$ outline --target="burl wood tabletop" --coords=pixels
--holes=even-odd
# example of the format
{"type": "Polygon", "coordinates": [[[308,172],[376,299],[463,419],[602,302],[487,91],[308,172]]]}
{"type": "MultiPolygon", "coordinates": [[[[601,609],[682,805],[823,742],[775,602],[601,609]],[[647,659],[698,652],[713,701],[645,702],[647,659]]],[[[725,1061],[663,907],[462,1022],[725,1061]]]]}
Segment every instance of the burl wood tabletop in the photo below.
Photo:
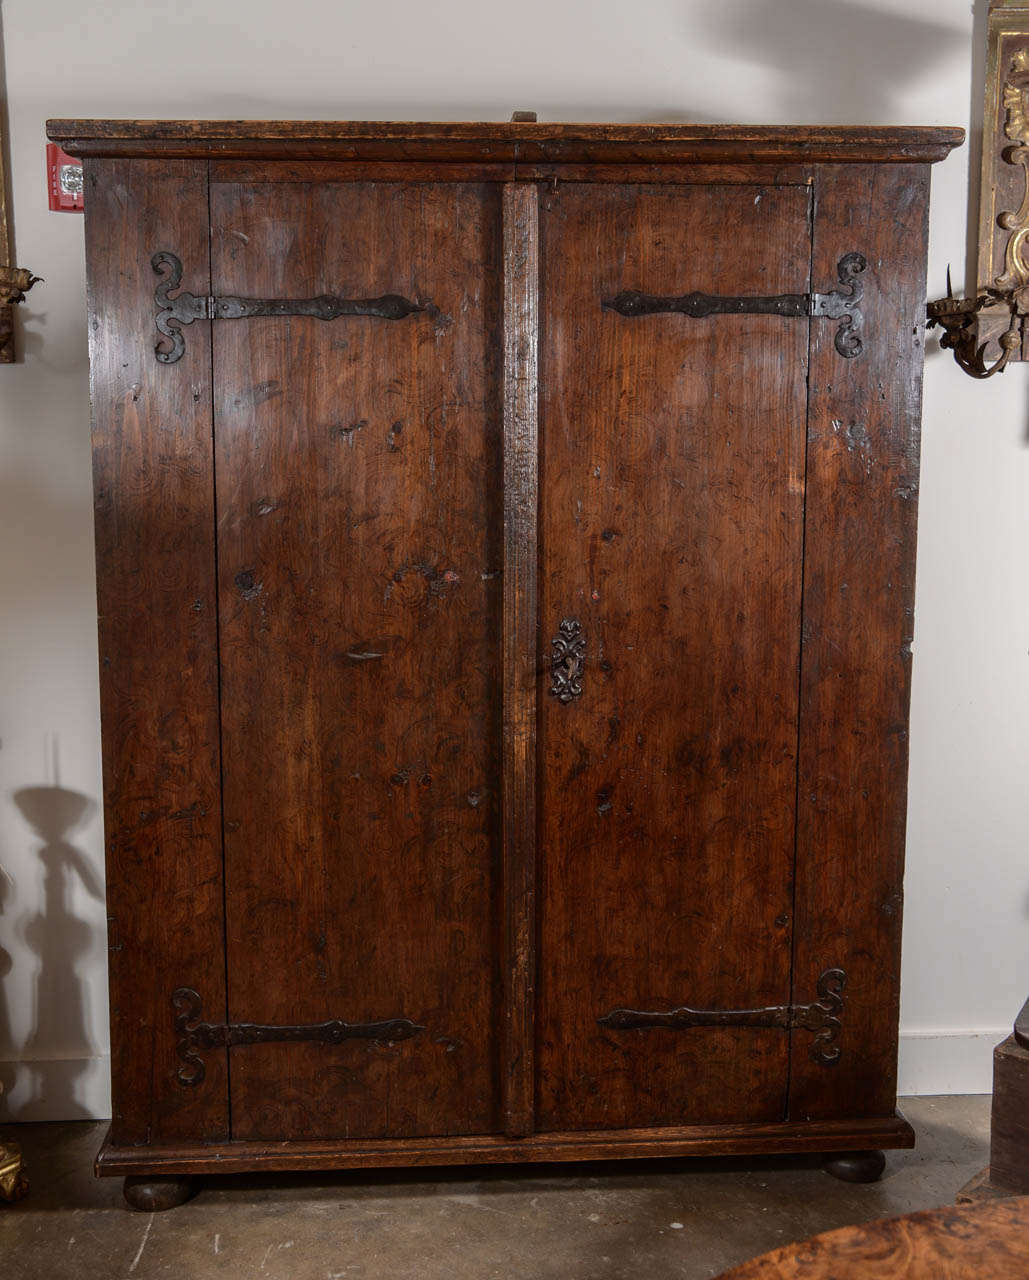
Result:
{"type": "Polygon", "coordinates": [[[872,1280],[993,1280],[1011,1280],[1029,1276],[1029,1197],[1014,1197],[972,1205],[951,1206],[839,1229],[773,1251],[723,1274],[721,1280],[872,1280]]]}

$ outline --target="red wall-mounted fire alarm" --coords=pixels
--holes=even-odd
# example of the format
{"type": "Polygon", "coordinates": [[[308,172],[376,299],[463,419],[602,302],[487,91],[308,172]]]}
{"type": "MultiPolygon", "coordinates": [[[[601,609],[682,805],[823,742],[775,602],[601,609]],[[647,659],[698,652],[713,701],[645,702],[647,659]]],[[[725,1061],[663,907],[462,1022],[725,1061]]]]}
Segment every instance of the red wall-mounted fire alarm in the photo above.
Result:
{"type": "Polygon", "coordinates": [[[56,144],[48,143],[46,148],[48,183],[49,207],[51,211],[82,211],[84,207],[84,191],[82,161],[68,155],[56,144]]]}

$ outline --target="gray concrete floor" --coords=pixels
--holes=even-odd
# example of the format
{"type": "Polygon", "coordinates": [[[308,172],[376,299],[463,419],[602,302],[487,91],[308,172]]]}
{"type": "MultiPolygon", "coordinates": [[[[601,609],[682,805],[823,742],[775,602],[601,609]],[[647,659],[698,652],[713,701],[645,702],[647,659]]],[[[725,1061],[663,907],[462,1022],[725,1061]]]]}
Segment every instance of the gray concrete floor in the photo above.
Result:
{"type": "Polygon", "coordinates": [[[123,1208],[120,1179],[93,1180],[91,1161],[107,1126],[94,1122],[10,1125],[0,1131],[21,1143],[29,1168],[31,1195],[18,1205],[0,1205],[0,1275],[6,1280],[122,1280],[236,1278],[243,1280],[626,1280],[707,1277],[781,1244],[843,1225],[950,1203],[958,1189],[989,1161],[989,1097],[903,1099],[901,1108],[919,1134],[915,1151],[890,1153],[886,1173],[877,1185],[847,1185],[827,1176],[811,1158],[716,1159],[309,1175],[205,1179],[195,1200],[164,1214],[138,1214],[123,1208]]]}

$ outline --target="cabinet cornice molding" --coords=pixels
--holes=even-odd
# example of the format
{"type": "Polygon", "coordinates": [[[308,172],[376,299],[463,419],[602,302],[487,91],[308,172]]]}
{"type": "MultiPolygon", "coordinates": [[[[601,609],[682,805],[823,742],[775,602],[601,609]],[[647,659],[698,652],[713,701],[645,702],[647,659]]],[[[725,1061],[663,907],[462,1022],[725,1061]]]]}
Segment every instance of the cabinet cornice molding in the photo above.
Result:
{"type": "Polygon", "coordinates": [[[75,156],[194,158],[257,158],[461,162],[598,164],[615,163],[711,164],[728,162],[879,163],[931,163],[941,160],[964,140],[964,129],[948,127],[784,126],[490,122],[198,121],[54,120],[47,121],[47,137],[75,156]]]}

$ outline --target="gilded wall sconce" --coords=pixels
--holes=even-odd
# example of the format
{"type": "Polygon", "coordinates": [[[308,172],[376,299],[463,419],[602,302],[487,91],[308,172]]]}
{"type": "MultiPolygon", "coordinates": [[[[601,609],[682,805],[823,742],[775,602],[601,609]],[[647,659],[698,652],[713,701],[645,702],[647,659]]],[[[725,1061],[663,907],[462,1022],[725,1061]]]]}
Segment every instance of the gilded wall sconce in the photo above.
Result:
{"type": "Polygon", "coordinates": [[[15,354],[13,332],[13,306],[24,300],[27,292],[41,279],[28,270],[10,265],[10,232],[5,164],[3,156],[5,148],[0,145],[0,364],[15,363],[15,354]]]}
{"type": "Polygon", "coordinates": [[[1029,359],[1029,335],[1025,323],[1029,313],[1029,3],[1025,0],[991,0],[988,18],[988,41],[975,296],[967,298],[954,298],[948,271],[948,297],[927,304],[928,326],[942,328],[941,347],[952,351],[959,366],[972,377],[985,378],[1002,371],[1013,361],[1029,359]]]}

